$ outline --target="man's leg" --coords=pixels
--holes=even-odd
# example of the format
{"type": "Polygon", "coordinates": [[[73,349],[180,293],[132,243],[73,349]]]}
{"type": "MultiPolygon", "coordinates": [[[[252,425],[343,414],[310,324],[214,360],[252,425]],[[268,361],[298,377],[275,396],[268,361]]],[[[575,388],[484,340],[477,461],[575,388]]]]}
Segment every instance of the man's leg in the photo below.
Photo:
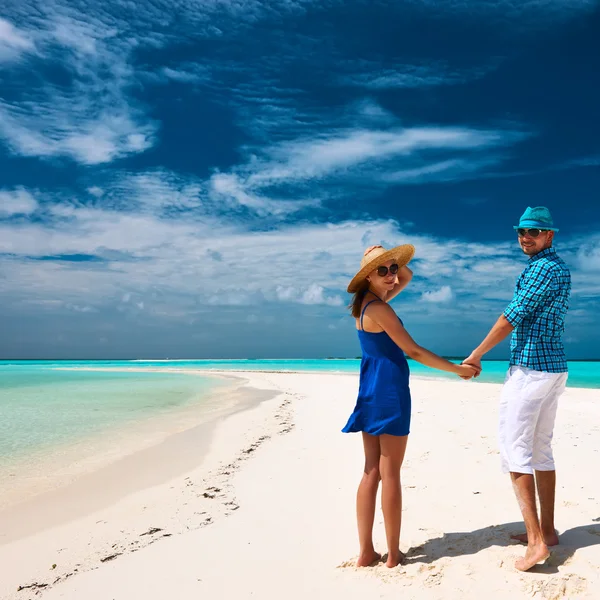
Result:
{"type": "MultiPolygon", "coordinates": [[[[556,475],[552,449],[552,441],[558,403],[558,399],[564,391],[567,378],[567,374],[555,376],[556,381],[550,392],[543,402],[534,436],[534,443],[532,457],[532,465],[535,470],[535,477],[541,512],[541,528],[545,543],[549,546],[558,545],[559,541],[554,522],[556,475]]],[[[527,533],[510,537],[524,543],[528,542],[527,533]]]]}
{"type": "MultiPolygon", "coordinates": [[[[540,525],[544,541],[548,547],[559,545],[559,541],[554,522],[556,475],[556,471],[539,471],[535,470],[535,480],[540,506],[540,525]]],[[[519,534],[511,535],[511,539],[527,544],[528,542],[528,533],[519,534]]]]}
{"type": "Polygon", "coordinates": [[[537,513],[534,476],[529,474],[511,472],[511,477],[516,496],[524,519],[528,544],[527,550],[524,557],[516,561],[515,566],[518,570],[525,571],[529,570],[539,562],[545,560],[550,554],[542,533],[540,524],[537,513]]]}
{"type": "Polygon", "coordinates": [[[535,471],[538,495],[540,503],[541,521],[541,526],[542,532],[545,542],[548,546],[554,546],[559,544],[559,541],[554,522],[556,479],[556,470],[546,471],[535,471]]]}
{"type": "Polygon", "coordinates": [[[502,394],[508,401],[502,435],[504,442],[504,447],[501,452],[505,456],[513,485],[526,527],[528,547],[524,558],[518,560],[515,564],[516,568],[523,571],[531,568],[536,564],[548,557],[549,552],[542,533],[536,505],[534,471],[532,464],[535,432],[544,400],[552,389],[554,381],[550,380],[540,373],[518,366],[511,373],[502,394]]]}

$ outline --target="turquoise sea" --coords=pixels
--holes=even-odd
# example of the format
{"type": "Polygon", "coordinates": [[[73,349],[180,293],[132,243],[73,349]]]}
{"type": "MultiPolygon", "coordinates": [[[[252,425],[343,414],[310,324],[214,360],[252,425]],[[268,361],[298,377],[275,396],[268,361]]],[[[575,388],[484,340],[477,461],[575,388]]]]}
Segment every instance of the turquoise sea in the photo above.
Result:
{"type": "MultiPolygon", "coordinates": [[[[225,382],[214,378],[155,372],[140,373],[75,370],[56,370],[57,363],[19,363],[0,361],[0,468],[32,453],[44,454],[58,446],[72,443],[153,417],[196,405],[201,406],[208,393],[225,382]]],[[[96,363],[86,363],[87,367],[97,367],[96,363]]]]}
{"type": "MultiPolygon", "coordinates": [[[[182,374],[181,370],[253,370],[295,372],[329,372],[358,373],[360,361],[356,359],[237,360],[95,361],[0,361],[0,471],[16,460],[34,453],[50,454],[53,448],[134,423],[144,419],[197,405],[201,409],[203,400],[209,393],[224,382],[215,378],[182,374]],[[143,372],[116,371],[112,369],[135,369],[143,372]],[[154,372],[155,368],[167,369],[169,372],[154,372]]],[[[572,361],[570,365],[569,386],[577,387],[600,388],[600,361],[572,361]]],[[[503,361],[485,361],[483,373],[477,381],[502,383],[508,364],[503,361]]],[[[412,376],[455,379],[454,375],[442,373],[410,360],[412,376]]]]}

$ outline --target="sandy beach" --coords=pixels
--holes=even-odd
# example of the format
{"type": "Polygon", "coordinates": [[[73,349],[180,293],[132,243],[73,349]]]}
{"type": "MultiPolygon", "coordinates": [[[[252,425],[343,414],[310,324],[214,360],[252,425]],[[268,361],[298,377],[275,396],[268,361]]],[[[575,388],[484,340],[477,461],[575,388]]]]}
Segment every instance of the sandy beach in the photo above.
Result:
{"type": "MultiPolygon", "coordinates": [[[[496,419],[500,385],[475,382],[412,379],[413,419],[403,476],[404,500],[401,549],[408,554],[406,564],[391,570],[382,564],[360,569],[353,567],[357,552],[354,501],[362,465],[361,437],[339,432],[356,401],[357,375],[240,373],[254,396],[238,410],[214,423],[206,447],[199,445],[207,431],[190,430],[164,442],[164,446],[128,456],[110,473],[90,472],[85,483],[34,498],[30,503],[0,514],[0,598],[13,599],[157,600],[199,597],[222,598],[404,598],[413,599],[597,598],[600,587],[600,481],[595,474],[599,460],[600,405],[597,390],[569,388],[560,403],[554,443],[558,474],[557,519],[561,542],[546,563],[527,573],[517,572],[512,563],[525,549],[508,538],[523,528],[508,477],[501,474],[496,442],[496,419]],[[122,483],[160,456],[171,457],[159,465],[155,479],[127,487],[122,483]],[[104,489],[103,502],[90,503],[90,490],[104,489]],[[176,458],[186,453],[184,464],[176,458]]],[[[381,513],[376,515],[375,542],[380,552],[386,548],[381,513]]]]}

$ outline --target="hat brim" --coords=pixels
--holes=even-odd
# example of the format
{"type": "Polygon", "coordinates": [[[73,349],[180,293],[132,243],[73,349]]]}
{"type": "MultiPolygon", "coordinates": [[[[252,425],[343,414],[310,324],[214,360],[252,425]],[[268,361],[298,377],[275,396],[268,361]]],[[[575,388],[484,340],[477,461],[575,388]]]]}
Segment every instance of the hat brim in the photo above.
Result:
{"type": "Polygon", "coordinates": [[[550,227],[539,223],[527,222],[516,226],[512,226],[515,231],[519,229],[537,229],[558,232],[559,230],[558,228],[550,227]]]}
{"type": "Polygon", "coordinates": [[[365,265],[353,278],[346,289],[350,293],[356,292],[369,273],[376,269],[384,263],[391,260],[396,261],[400,268],[408,264],[415,254],[415,247],[410,244],[405,244],[393,248],[374,258],[365,265]]]}

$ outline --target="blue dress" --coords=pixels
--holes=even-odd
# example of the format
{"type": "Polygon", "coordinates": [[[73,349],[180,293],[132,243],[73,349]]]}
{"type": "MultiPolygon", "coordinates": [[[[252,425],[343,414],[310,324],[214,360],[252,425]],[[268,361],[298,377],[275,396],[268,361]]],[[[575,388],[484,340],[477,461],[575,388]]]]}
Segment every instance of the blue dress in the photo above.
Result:
{"type": "Polygon", "coordinates": [[[403,352],[386,332],[372,333],[363,330],[363,319],[365,310],[374,300],[366,304],[361,314],[358,334],[362,352],[358,397],[354,410],[342,431],[348,433],[361,431],[374,436],[385,434],[405,437],[410,431],[411,409],[411,398],[409,384],[409,367],[403,352]]]}

